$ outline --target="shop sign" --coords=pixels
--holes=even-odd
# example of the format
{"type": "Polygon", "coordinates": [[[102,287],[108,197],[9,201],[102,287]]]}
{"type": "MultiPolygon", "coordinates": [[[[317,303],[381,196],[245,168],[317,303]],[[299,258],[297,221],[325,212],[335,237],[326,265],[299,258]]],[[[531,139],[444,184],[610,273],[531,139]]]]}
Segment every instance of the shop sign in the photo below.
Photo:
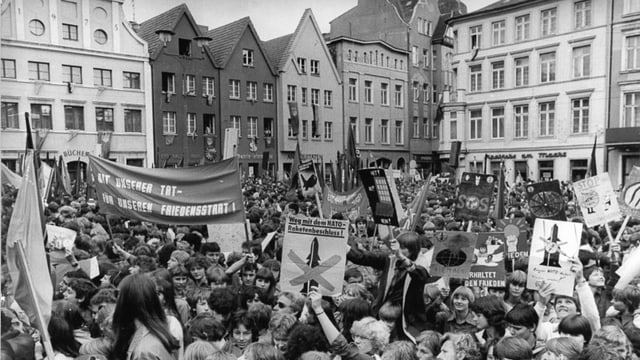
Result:
{"type": "MultiPolygon", "coordinates": [[[[538,152],[538,158],[542,159],[555,158],[566,157],[568,153],[564,152],[538,152]]],[[[487,154],[487,159],[491,160],[495,160],[497,159],[501,160],[510,159],[514,159],[518,158],[517,154],[487,154]]],[[[522,159],[530,159],[534,158],[534,154],[530,153],[522,153],[518,156],[522,159]]]]}
{"type": "Polygon", "coordinates": [[[79,160],[84,162],[88,162],[88,157],[93,154],[93,151],[90,151],[82,149],[67,149],[62,152],[62,154],[65,160],[65,162],[77,161],[79,158],[79,160]]]}

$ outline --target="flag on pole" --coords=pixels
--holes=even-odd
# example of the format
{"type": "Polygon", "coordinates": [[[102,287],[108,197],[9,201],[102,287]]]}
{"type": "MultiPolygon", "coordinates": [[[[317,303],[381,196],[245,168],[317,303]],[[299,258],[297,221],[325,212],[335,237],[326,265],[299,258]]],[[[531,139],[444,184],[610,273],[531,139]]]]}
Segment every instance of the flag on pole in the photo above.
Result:
{"type": "Polygon", "coordinates": [[[32,324],[36,324],[41,332],[46,331],[51,312],[53,290],[44,247],[44,237],[42,229],[42,216],[38,184],[36,177],[34,158],[34,151],[30,149],[25,157],[25,171],[15,204],[7,235],[6,252],[7,264],[12,281],[14,296],[16,301],[29,317],[32,324]],[[34,280],[39,281],[36,287],[34,280]]]}
{"type": "Polygon", "coordinates": [[[301,162],[301,154],[300,149],[299,142],[297,142],[293,162],[290,173],[290,185],[289,189],[297,188],[298,186],[298,168],[301,162]]]}
{"type": "Polygon", "coordinates": [[[60,178],[63,189],[66,194],[70,195],[72,194],[71,181],[67,166],[62,155],[60,155],[59,158],[58,162],[58,166],[60,170],[60,178]]]}
{"type": "Polygon", "coordinates": [[[9,169],[5,164],[0,162],[1,174],[1,183],[4,184],[9,184],[18,189],[19,189],[20,186],[22,181],[22,177],[9,169]]]}
{"type": "Polygon", "coordinates": [[[505,192],[506,188],[505,183],[505,177],[503,164],[501,164],[500,171],[498,179],[498,189],[495,208],[494,211],[494,217],[496,220],[505,218],[505,209],[504,205],[505,197],[505,192]]]}
{"type": "Polygon", "coordinates": [[[591,154],[588,162],[589,162],[587,169],[586,177],[590,177],[595,176],[597,175],[596,156],[597,136],[597,134],[596,134],[591,154]]]}

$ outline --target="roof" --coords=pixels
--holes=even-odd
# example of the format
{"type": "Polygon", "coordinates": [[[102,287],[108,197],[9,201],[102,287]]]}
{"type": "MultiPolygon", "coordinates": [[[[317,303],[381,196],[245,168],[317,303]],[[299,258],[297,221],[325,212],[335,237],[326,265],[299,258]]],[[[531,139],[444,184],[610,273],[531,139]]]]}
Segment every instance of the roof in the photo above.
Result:
{"type": "Polygon", "coordinates": [[[281,69],[281,64],[284,64],[287,60],[289,53],[288,48],[290,44],[294,34],[285,35],[265,42],[265,49],[272,63],[276,68],[277,70],[281,69]]]}
{"type": "Polygon", "coordinates": [[[528,2],[530,0],[499,0],[495,2],[475,11],[476,13],[478,12],[482,12],[500,9],[502,8],[511,6],[516,5],[522,3],[528,2]]]}
{"type": "Polygon", "coordinates": [[[149,19],[141,23],[138,31],[137,32],[140,37],[148,43],[148,49],[151,58],[155,58],[158,52],[163,45],[155,31],[162,29],[169,30],[173,30],[177,24],[178,21],[185,12],[189,12],[187,5],[183,3],[167,11],[149,19]]]}
{"type": "Polygon", "coordinates": [[[406,23],[410,23],[416,6],[420,1],[418,0],[387,0],[397,11],[401,19],[406,23]]]}
{"type": "Polygon", "coordinates": [[[373,40],[367,40],[357,39],[352,37],[346,36],[340,36],[330,39],[326,39],[327,45],[338,42],[342,41],[354,43],[359,44],[378,44],[383,46],[389,50],[405,54],[409,54],[410,52],[408,50],[396,47],[383,40],[379,39],[373,40]]]}
{"type": "Polygon", "coordinates": [[[549,0],[499,0],[473,12],[456,16],[449,19],[448,23],[456,22],[456,21],[472,17],[500,11],[502,10],[516,7],[527,6],[546,1],[549,0]]]}

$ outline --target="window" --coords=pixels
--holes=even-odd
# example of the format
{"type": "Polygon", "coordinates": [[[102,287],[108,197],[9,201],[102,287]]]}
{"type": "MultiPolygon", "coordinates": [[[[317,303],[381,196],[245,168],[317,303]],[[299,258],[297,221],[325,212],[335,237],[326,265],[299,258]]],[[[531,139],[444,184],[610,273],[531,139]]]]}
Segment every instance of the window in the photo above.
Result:
{"type": "Polygon", "coordinates": [[[470,67],[470,91],[473,92],[478,92],[482,90],[482,72],[481,74],[482,69],[481,65],[474,65],[470,67]]]}
{"type": "Polygon", "coordinates": [[[469,122],[470,126],[469,139],[472,140],[482,139],[482,110],[470,110],[470,120],[469,122]]]}
{"type": "Polygon", "coordinates": [[[11,78],[15,79],[16,77],[16,65],[15,60],[11,59],[2,59],[2,78],[11,78]]]}
{"type": "Polygon", "coordinates": [[[112,83],[111,70],[105,69],[94,68],[94,86],[112,87],[112,83]]]}
{"type": "Polygon", "coordinates": [[[384,105],[389,105],[388,90],[388,84],[386,83],[381,83],[381,104],[384,105]]]}
{"type": "Polygon", "coordinates": [[[364,139],[365,143],[373,143],[373,119],[369,118],[365,118],[365,126],[364,131],[365,131],[364,135],[364,139]]]}
{"type": "Polygon", "coordinates": [[[426,19],[419,17],[418,20],[418,33],[422,34],[426,34],[426,19]]]}
{"type": "Polygon", "coordinates": [[[212,77],[203,76],[202,79],[202,94],[205,96],[215,96],[215,79],[216,78],[212,77]]]}
{"type": "Polygon", "coordinates": [[[419,138],[420,134],[420,127],[419,118],[416,116],[414,116],[412,120],[412,138],[419,138]]]}
{"type": "Polygon", "coordinates": [[[359,135],[358,122],[357,117],[350,117],[349,120],[349,125],[353,134],[354,139],[356,144],[359,144],[359,135]]]}
{"type": "Polygon", "coordinates": [[[574,78],[588,77],[590,74],[590,46],[581,46],[573,49],[573,74],[574,78]]]}
{"type": "Polygon", "coordinates": [[[229,98],[232,99],[239,99],[240,97],[240,82],[239,80],[235,80],[231,79],[233,80],[229,80],[229,98]]]}
{"type": "Polygon", "coordinates": [[[328,90],[324,90],[324,99],[323,97],[324,102],[324,106],[329,107],[333,106],[332,105],[332,91],[328,90]]]}
{"type": "Polygon", "coordinates": [[[290,102],[295,102],[296,100],[296,86],[294,85],[287,85],[287,101],[290,102]]]}
{"type": "Polygon", "coordinates": [[[625,93],[623,102],[624,112],[624,116],[623,127],[636,127],[640,126],[640,92],[635,92],[633,93],[625,93]]]}
{"type": "Polygon", "coordinates": [[[423,138],[427,139],[428,138],[430,137],[430,129],[428,117],[427,119],[426,117],[422,119],[423,134],[423,138]]]}
{"type": "Polygon", "coordinates": [[[273,102],[273,84],[269,83],[264,83],[263,86],[263,101],[268,102],[273,102]]]}
{"type": "Polygon", "coordinates": [[[431,35],[432,33],[432,22],[430,21],[428,21],[427,26],[427,35],[431,35]]]}
{"type": "Polygon", "coordinates": [[[195,95],[196,87],[196,79],[195,75],[186,74],[184,84],[185,93],[189,95],[195,95]]]}
{"type": "Polygon", "coordinates": [[[434,103],[438,101],[439,97],[438,96],[437,90],[437,86],[435,83],[433,86],[433,96],[432,94],[433,101],[434,103]]]}
{"type": "Polygon", "coordinates": [[[319,75],[319,60],[310,60],[310,73],[313,75],[319,75]]]}
{"type": "Polygon", "coordinates": [[[251,138],[256,138],[258,134],[258,117],[254,117],[250,116],[248,118],[248,137],[251,138]]]}
{"type": "Polygon", "coordinates": [[[99,29],[94,31],[94,41],[99,44],[102,45],[106,44],[106,43],[108,39],[107,34],[104,30],[99,29]]]}
{"type": "Polygon", "coordinates": [[[364,102],[368,104],[372,104],[373,103],[372,94],[373,91],[372,86],[372,81],[366,80],[365,79],[364,86],[364,102]]]}
{"type": "Polygon", "coordinates": [[[540,132],[540,136],[553,136],[554,134],[555,107],[555,102],[547,102],[539,104],[540,127],[539,125],[540,132]]]}
{"type": "Polygon", "coordinates": [[[332,122],[330,121],[324,121],[324,139],[327,140],[331,140],[333,139],[332,132],[332,122]]]}
{"type": "Polygon", "coordinates": [[[429,65],[429,50],[427,49],[423,49],[422,54],[422,64],[424,68],[427,68],[429,65]]]}
{"type": "Polygon", "coordinates": [[[273,135],[273,124],[274,122],[272,118],[264,118],[263,124],[263,128],[264,136],[267,137],[272,137],[273,135]]]}
{"type": "Polygon", "coordinates": [[[481,25],[477,25],[477,26],[470,27],[469,31],[470,35],[470,41],[471,49],[475,49],[480,48],[481,44],[482,27],[481,25]]]}
{"type": "Polygon", "coordinates": [[[67,82],[71,83],[82,84],[82,68],[79,66],[66,65],[62,65],[62,70],[63,82],[67,82]]]}
{"type": "Polygon", "coordinates": [[[504,72],[504,64],[503,60],[498,62],[492,63],[492,89],[500,89],[504,88],[505,73],[504,72]]]}
{"type": "Polygon", "coordinates": [[[432,49],[432,66],[434,69],[435,71],[435,68],[438,62],[437,52],[436,49],[432,49]]]}
{"type": "Polygon", "coordinates": [[[411,52],[412,58],[412,64],[413,66],[417,66],[419,65],[418,54],[418,47],[416,46],[412,46],[412,54],[411,52]]]}
{"type": "Polygon", "coordinates": [[[513,107],[514,115],[515,131],[514,138],[528,138],[528,115],[529,117],[528,105],[517,105],[513,107]]]}
{"type": "Polygon", "coordinates": [[[395,85],[394,100],[394,105],[397,107],[402,107],[403,105],[403,86],[401,85],[395,85]]]}
{"type": "Polygon", "coordinates": [[[45,30],[44,25],[40,20],[34,19],[29,22],[29,27],[30,33],[36,36],[40,36],[44,34],[45,30]]]}
{"type": "Polygon", "coordinates": [[[640,12],[640,0],[624,0],[624,6],[623,13],[626,14],[640,12]]]}
{"type": "Polygon", "coordinates": [[[136,72],[125,72],[127,71],[123,72],[123,86],[124,88],[135,89],[140,89],[140,74],[136,72]]]}
{"type": "Polygon", "coordinates": [[[432,137],[433,139],[437,139],[439,136],[439,123],[434,121],[432,125],[432,137]]]}
{"type": "Polygon", "coordinates": [[[32,127],[35,129],[52,129],[51,105],[47,104],[31,104],[31,113],[32,127]]]}
{"type": "Polygon", "coordinates": [[[125,132],[134,132],[138,133],[142,132],[142,124],[141,115],[142,111],[137,109],[124,109],[124,120],[125,132]]]}
{"type": "Polygon", "coordinates": [[[233,129],[238,129],[238,137],[242,137],[241,118],[242,117],[233,115],[231,116],[230,117],[230,121],[233,129]]]}
{"type": "Polygon", "coordinates": [[[288,121],[288,137],[291,138],[295,137],[294,133],[293,124],[294,119],[289,118],[288,121]]]}
{"type": "Polygon", "coordinates": [[[395,144],[399,145],[404,144],[404,128],[403,121],[401,120],[396,120],[395,123],[395,144]]]}
{"type": "Polygon", "coordinates": [[[519,16],[515,18],[515,41],[519,41],[528,40],[530,36],[530,14],[519,16]]]}
{"type": "Polygon", "coordinates": [[[257,100],[257,87],[258,83],[257,82],[249,81],[247,83],[247,100],[257,100]]]}
{"type": "Polygon", "coordinates": [[[423,102],[424,104],[428,104],[430,100],[430,93],[429,84],[426,83],[422,85],[423,98],[423,102]]]}
{"type": "Polygon", "coordinates": [[[2,122],[1,123],[1,129],[9,128],[13,128],[18,129],[19,127],[19,118],[18,103],[8,102],[1,102],[1,114],[0,114],[2,122]]]}
{"type": "Polygon", "coordinates": [[[28,62],[29,74],[29,80],[34,80],[49,81],[50,79],[49,67],[49,63],[39,62],[28,62]]]}
{"type": "Polygon", "coordinates": [[[78,28],[76,25],[68,24],[64,24],[63,22],[62,27],[62,35],[64,40],[68,40],[77,41],[78,39],[78,28]]]}
{"type": "Polygon", "coordinates": [[[492,139],[499,139],[504,138],[504,108],[492,108],[492,131],[491,135],[492,139]]]}
{"type": "Polygon", "coordinates": [[[96,131],[114,131],[113,112],[113,108],[99,108],[99,107],[95,109],[96,123],[96,131]]]}
{"type": "Polygon", "coordinates": [[[625,69],[627,70],[636,69],[640,69],[640,35],[636,35],[634,36],[630,36],[625,38],[625,45],[626,57],[625,55],[626,62],[625,69]]]}
{"type": "Polygon", "coordinates": [[[553,9],[549,9],[541,11],[541,22],[542,36],[556,35],[557,29],[557,12],[556,8],[551,8],[553,9]]]}
{"type": "Polygon", "coordinates": [[[299,71],[303,74],[306,74],[307,70],[306,69],[306,59],[301,57],[298,57],[297,59],[297,63],[299,71]]]}
{"type": "Polygon", "coordinates": [[[588,133],[589,129],[589,98],[583,98],[579,99],[572,99],[572,134],[581,134],[588,133]]]}
{"type": "Polygon", "coordinates": [[[175,75],[176,74],[172,73],[163,72],[162,75],[162,91],[168,93],[175,93],[175,75]]]}
{"type": "Polygon", "coordinates": [[[556,69],[556,55],[553,51],[553,53],[541,54],[540,57],[540,65],[541,67],[540,72],[540,76],[541,74],[540,80],[542,83],[551,82],[555,81],[556,69]]]}
{"type": "Polygon", "coordinates": [[[575,29],[577,29],[591,26],[591,0],[584,0],[583,1],[579,1],[574,4],[575,29]]]}
{"type": "Polygon", "coordinates": [[[500,21],[494,22],[492,24],[492,44],[495,45],[499,45],[504,44],[505,40],[505,35],[506,31],[505,22],[504,20],[500,21]]]}
{"type": "Polygon", "coordinates": [[[308,89],[305,87],[301,87],[301,101],[302,105],[307,105],[308,103],[308,89]]]}
{"type": "Polygon", "coordinates": [[[176,133],[176,114],[175,112],[163,111],[163,135],[175,135],[176,133]]]}
{"type": "Polygon", "coordinates": [[[243,66],[248,66],[253,67],[254,65],[254,51],[250,49],[242,49],[243,66]]]}
{"type": "Polygon", "coordinates": [[[197,114],[195,113],[187,113],[186,126],[187,124],[187,132],[186,130],[187,135],[195,135],[197,130],[197,114]]]}
{"type": "Polygon", "coordinates": [[[413,96],[413,101],[418,103],[420,95],[420,90],[419,83],[417,82],[413,82],[412,86],[413,96]]]}
{"type": "Polygon", "coordinates": [[[314,105],[318,105],[319,103],[319,94],[320,90],[318,89],[311,89],[311,104],[314,105]]]}
{"type": "Polygon", "coordinates": [[[515,59],[515,87],[528,86],[529,84],[529,57],[523,57],[515,59]]]}
{"type": "Polygon", "coordinates": [[[83,131],[85,129],[84,124],[84,108],[80,106],[70,106],[66,105],[68,106],[64,106],[65,116],[65,130],[79,130],[83,131]]]}
{"type": "Polygon", "coordinates": [[[450,139],[452,140],[456,140],[457,138],[457,112],[450,112],[450,139]]]}
{"type": "Polygon", "coordinates": [[[381,119],[381,143],[384,144],[389,144],[389,120],[385,119],[381,119]]]}
{"type": "Polygon", "coordinates": [[[348,98],[350,102],[357,102],[357,79],[351,78],[349,78],[348,90],[349,98],[348,98]]]}

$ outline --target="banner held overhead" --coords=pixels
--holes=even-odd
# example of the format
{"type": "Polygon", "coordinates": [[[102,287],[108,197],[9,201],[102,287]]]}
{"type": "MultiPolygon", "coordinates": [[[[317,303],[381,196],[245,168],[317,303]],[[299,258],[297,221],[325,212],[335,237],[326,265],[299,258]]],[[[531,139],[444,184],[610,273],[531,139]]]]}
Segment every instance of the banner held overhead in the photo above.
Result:
{"type": "Polygon", "coordinates": [[[142,168],[115,163],[108,160],[90,156],[89,169],[89,180],[96,189],[98,202],[102,211],[110,214],[152,222],[166,224],[189,225],[244,222],[243,203],[237,157],[208,165],[186,168],[142,168]]]}

